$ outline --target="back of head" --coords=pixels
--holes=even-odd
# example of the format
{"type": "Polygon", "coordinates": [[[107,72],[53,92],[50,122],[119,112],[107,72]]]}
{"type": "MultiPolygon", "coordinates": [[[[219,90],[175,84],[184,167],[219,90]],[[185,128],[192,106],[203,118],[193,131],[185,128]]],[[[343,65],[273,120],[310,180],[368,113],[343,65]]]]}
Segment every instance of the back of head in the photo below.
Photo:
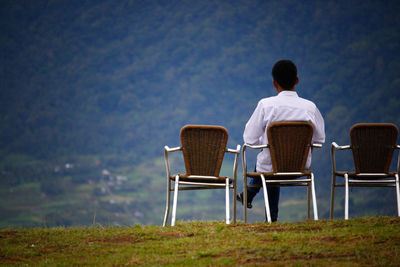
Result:
{"type": "Polygon", "coordinates": [[[273,78],[283,89],[287,90],[291,90],[294,86],[296,84],[297,76],[297,68],[295,64],[292,61],[288,60],[281,60],[277,62],[276,62],[274,66],[273,65],[272,74],[273,78]]]}

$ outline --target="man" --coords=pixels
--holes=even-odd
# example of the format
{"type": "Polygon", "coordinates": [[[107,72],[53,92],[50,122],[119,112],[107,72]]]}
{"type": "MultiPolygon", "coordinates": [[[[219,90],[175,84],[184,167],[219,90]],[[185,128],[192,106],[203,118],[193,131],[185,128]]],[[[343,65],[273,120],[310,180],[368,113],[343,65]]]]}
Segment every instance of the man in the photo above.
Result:
{"type": "MultiPolygon", "coordinates": [[[[279,60],[272,69],[273,85],[277,91],[278,95],[266,98],[260,100],[255,110],[246,125],[243,136],[245,143],[252,145],[264,145],[268,144],[266,129],[270,123],[278,121],[307,121],[312,123],[314,130],[312,142],[322,144],[325,140],[324,121],[320,112],[314,103],[298,96],[295,90],[295,86],[299,83],[299,79],[297,75],[297,67],[291,60],[279,60]]],[[[267,188],[272,221],[277,221],[278,215],[278,207],[280,187],[268,187],[267,188]]],[[[269,149],[264,149],[257,155],[256,172],[272,172],[272,164],[270,156],[269,149]]],[[[252,201],[256,194],[259,192],[260,188],[248,188],[248,208],[252,207],[252,201]]],[[[249,185],[261,185],[261,178],[250,178],[249,185]]],[[[309,154],[305,168],[309,168],[311,161],[311,154],[309,154]]],[[[243,193],[237,195],[237,199],[243,203],[243,193]]]]}

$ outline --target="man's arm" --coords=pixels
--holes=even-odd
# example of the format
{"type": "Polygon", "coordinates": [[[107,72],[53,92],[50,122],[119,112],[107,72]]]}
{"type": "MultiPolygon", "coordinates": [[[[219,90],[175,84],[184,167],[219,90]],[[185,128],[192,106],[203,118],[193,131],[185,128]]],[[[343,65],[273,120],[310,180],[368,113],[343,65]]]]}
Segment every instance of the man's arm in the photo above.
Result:
{"type": "Polygon", "coordinates": [[[317,143],[321,144],[325,142],[325,133],[324,120],[320,112],[316,106],[315,116],[314,127],[314,132],[312,140],[313,143],[317,143]]]}
{"type": "Polygon", "coordinates": [[[260,139],[264,132],[265,132],[265,128],[267,123],[264,109],[262,107],[261,101],[260,101],[246,125],[245,128],[243,136],[244,141],[246,144],[255,145],[259,145],[261,144],[260,139]]]}

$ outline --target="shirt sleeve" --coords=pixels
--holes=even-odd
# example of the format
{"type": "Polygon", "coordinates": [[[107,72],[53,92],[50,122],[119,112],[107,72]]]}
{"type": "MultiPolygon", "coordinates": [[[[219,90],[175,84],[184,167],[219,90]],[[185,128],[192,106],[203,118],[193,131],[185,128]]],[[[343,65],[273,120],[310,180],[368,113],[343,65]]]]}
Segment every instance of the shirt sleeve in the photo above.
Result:
{"type": "Polygon", "coordinates": [[[315,110],[314,127],[315,127],[313,136],[312,141],[313,143],[317,143],[321,144],[325,142],[325,137],[324,120],[320,112],[316,106],[315,110]]]}
{"type": "Polygon", "coordinates": [[[265,131],[265,128],[268,122],[268,116],[269,118],[271,112],[266,111],[263,107],[262,103],[260,101],[246,125],[245,128],[243,135],[244,142],[247,144],[254,145],[260,145],[261,143],[261,138],[265,131]]]}

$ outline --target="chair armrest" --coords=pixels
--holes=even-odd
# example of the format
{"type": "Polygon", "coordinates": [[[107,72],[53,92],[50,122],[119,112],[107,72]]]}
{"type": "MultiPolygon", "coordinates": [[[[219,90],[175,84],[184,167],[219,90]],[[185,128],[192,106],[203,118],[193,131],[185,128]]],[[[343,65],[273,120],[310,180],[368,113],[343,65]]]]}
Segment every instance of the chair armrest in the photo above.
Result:
{"type": "MultiPolygon", "coordinates": [[[[333,178],[336,171],[336,167],[335,154],[335,150],[344,150],[351,149],[351,146],[349,145],[339,146],[336,142],[332,142],[331,149],[331,154],[332,168],[333,178]]],[[[334,177],[333,179],[335,179],[334,177]]]]}
{"type": "Polygon", "coordinates": [[[322,144],[314,143],[313,144],[312,142],[311,147],[316,148],[322,148],[322,144]]]}
{"type": "Polygon", "coordinates": [[[228,148],[227,147],[226,152],[237,154],[239,154],[241,147],[240,145],[237,145],[236,149],[237,150],[228,148]]]}
{"type": "MultiPolygon", "coordinates": [[[[397,167],[397,171],[400,175],[400,152],[398,154],[397,167]]],[[[400,145],[396,145],[395,149],[399,149],[400,151],[400,145]]]]}
{"type": "Polygon", "coordinates": [[[250,145],[245,143],[243,146],[242,151],[242,164],[244,176],[244,181],[247,182],[247,176],[246,157],[245,151],[247,147],[254,149],[260,149],[269,148],[270,146],[269,144],[265,145],[250,145]]]}
{"type": "Polygon", "coordinates": [[[164,149],[166,152],[174,152],[182,150],[182,147],[178,147],[170,148],[167,146],[165,146],[164,149]]]}
{"type": "Polygon", "coordinates": [[[181,151],[182,149],[182,147],[178,147],[170,148],[168,146],[164,146],[164,157],[167,176],[168,181],[169,181],[170,173],[170,167],[168,157],[168,152],[172,152],[181,151]]]}
{"type": "Polygon", "coordinates": [[[241,148],[240,144],[239,146],[238,144],[235,151],[235,149],[226,148],[226,152],[235,154],[233,168],[233,174],[234,184],[236,188],[237,173],[238,159],[240,154],[241,148]]]}
{"type": "Polygon", "coordinates": [[[247,147],[254,149],[258,149],[269,148],[269,144],[265,145],[250,145],[245,143],[243,146],[243,148],[244,150],[246,146],[247,147]]]}
{"type": "Polygon", "coordinates": [[[332,142],[332,148],[334,148],[340,150],[350,149],[352,147],[349,145],[339,146],[336,142],[332,142]]]}

